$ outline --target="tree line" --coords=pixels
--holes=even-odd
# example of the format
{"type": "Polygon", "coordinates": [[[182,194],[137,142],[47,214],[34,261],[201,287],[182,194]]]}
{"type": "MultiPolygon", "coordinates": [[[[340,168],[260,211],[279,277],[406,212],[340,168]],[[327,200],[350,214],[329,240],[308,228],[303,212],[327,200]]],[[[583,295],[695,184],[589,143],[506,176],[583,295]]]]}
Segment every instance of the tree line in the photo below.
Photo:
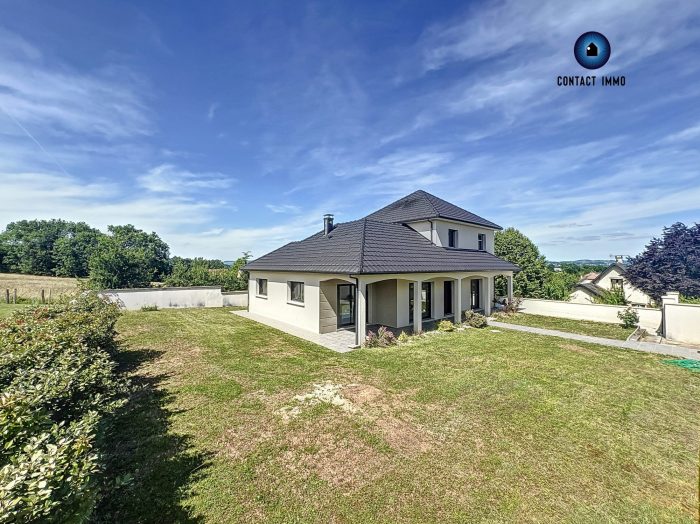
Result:
{"type": "MultiPolygon", "coordinates": [[[[689,226],[679,222],[664,228],[661,237],[652,239],[643,252],[627,260],[625,274],[632,285],[645,292],[658,303],[665,292],[677,291],[690,302],[700,297],[700,223],[689,226]]],[[[515,275],[513,280],[514,292],[517,296],[558,300],[566,300],[583,273],[604,269],[596,266],[581,266],[574,264],[561,264],[561,272],[556,272],[530,239],[515,228],[495,232],[495,255],[520,266],[521,271],[515,275]]],[[[505,282],[501,280],[496,282],[498,295],[505,295],[505,282]]],[[[611,293],[607,300],[613,301],[621,299],[611,293]]]]}
{"type": "Polygon", "coordinates": [[[47,220],[24,220],[10,223],[0,235],[0,271],[26,274],[84,278],[94,288],[109,288],[149,287],[155,281],[171,286],[220,285],[226,290],[247,289],[247,275],[242,269],[251,256],[246,252],[230,266],[219,260],[195,258],[170,257],[170,247],[154,232],[148,233],[131,225],[110,225],[105,233],[82,222],[73,222],[57,219],[47,220]]]}

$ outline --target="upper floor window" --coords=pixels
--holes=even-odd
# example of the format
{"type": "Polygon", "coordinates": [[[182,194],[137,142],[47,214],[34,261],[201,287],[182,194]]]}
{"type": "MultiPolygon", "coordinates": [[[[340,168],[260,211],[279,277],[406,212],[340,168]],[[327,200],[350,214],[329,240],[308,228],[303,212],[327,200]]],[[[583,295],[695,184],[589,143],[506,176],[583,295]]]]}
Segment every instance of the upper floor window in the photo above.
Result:
{"type": "Polygon", "coordinates": [[[304,302],[304,282],[291,281],[287,284],[289,285],[289,299],[291,302],[302,303],[304,302]]]}
{"type": "Polygon", "coordinates": [[[623,289],[623,279],[621,278],[611,278],[611,289],[615,291],[618,291],[623,289]]]}
{"type": "Polygon", "coordinates": [[[482,233],[478,233],[478,250],[483,251],[487,250],[486,249],[486,235],[482,233]]]}
{"type": "Polygon", "coordinates": [[[449,229],[448,232],[448,246],[451,248],[457,248],[458,246],[458,231],[454,229],[449,229]]]}
{"type": "Polygon", "coordinates": [[[267,289],[268,279],[258,278],[257,281],[257,295],[260,296],[267,296],[267,289]]]}

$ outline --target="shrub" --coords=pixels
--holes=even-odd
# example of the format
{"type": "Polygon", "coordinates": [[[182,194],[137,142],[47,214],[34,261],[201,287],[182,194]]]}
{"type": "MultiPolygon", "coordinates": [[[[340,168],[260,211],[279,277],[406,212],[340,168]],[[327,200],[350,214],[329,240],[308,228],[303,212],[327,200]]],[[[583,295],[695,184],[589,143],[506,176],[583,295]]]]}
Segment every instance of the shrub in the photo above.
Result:
{"type": "Polygon", "coordinates": [[[141,311],[145,312],[158,311],[158,309],[159,309],[157,305],[145,305],[141,307],[141,311]]]}
{"type": "Polygon", "coordinates": [[[402,344],[405,343],[409,342],[410,338],[410,336],[406,333],[403,330],[399,335],[397,339],[398,342],[402,344]]]}
{"type": "Polygon", "coordinates": [[[627,301],[625,297],[623,289],[616,289],[614,290],[603,290],[600,296],[595,298],[595,302],[599,304],[616,305],[627,305],[627,301]]]}
{"type": "Polygon", "coordinates": [[[505,300],[504,307],[502,311],[507,314],[513,314],[518,313],[520,306],[522,302],[522,298],[517,296],[513,298],[505,300]]]}
{"type": "Polygon", "coordinates": [[[485,316],[472,310],[466,310],[464,314],[465,319],[465,323],[472,327],[477,328],[482,328],[487,327],[488,324],[485,316]]]}
{"type": "Polygon", "coordinates": [[[371,331],[369,331],[365,341],[365,347],[385,347],[390,346],[396,344],[396,338],[393,332],[384,326],[380,326],[376,334],[371,331]]]}
{"type": "Polygon", "coordinates": [[[454,330],[455,328],[454,324],[451,321],[447,320],[442,320],[438,323],[437,327],[438,331],[449,332],[454,330]]]}
{"type": "Polygon", "coordinates": [[[625,310],[618,312],[617,316],[622,322],[622,326],[626,328],[632,328],[636,327],[639,322],[639,316],[637,312],[629,305],[625,310]]]}
{"type": "Polygon", "coordinates": [[[117,378],[111,353],[114,349],[114,326],[119,314],[117,306],[103,301],[93,293],[84,293],[62,304],[29,308],[17,312],[0,323],[0,469],[0,522],[54,521],[59,522],[83,522],[89,515],[96,500],[99,465],[99,445],[107,426],[105,415],[120,405],[119,397],[125,392],[126,384],[117,378]]]}

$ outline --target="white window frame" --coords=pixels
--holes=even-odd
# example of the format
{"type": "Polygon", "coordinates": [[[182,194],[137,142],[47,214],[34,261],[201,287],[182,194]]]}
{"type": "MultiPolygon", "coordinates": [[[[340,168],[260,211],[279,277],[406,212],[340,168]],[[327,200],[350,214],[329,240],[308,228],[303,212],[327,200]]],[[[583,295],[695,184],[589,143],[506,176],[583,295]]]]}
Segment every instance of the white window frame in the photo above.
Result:
{"type": "Polygon", "coordinates": [[[268,296],[268,279],[266,278],[256,278],[256,296],[262,298],[267,298],[268,296]],[[265,285],[265,292],[263,293],[261,292],[261,288],[260,284],[264,281],[265,285]]]}
{"type": "Polygon", "coordinates": [[[288,295],[288,303],[294,305],[299,305],[304,306],[304,299],[305,283],[302,281],[287,281],[288,295]],[[292,290],[293,284],[301,284],[301,301],[292,299],[292,290]]]}
{"type": "Polygon", "coordinates": [[[481,251],[486,251],[486,234],[484,233],[478,233],[478,250],[481,251]]]}

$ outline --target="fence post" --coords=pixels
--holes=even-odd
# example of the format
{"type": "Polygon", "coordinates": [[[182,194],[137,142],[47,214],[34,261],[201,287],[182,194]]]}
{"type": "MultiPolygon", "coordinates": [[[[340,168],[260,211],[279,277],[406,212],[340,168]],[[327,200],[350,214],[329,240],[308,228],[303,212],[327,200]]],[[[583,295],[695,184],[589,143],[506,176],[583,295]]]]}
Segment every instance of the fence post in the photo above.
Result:
{"type": "Polygon", "coordinates": [[[13,303],[16,304],[17,304],[17,290],[18,289],[14,288],[13,293],[13,303]]]}
{"type": "Polygon", "coordinates": [[[41,303],[44,304],[45,302],[45,290],[43,289],[41,289],[41,303]]]}
{"type": "Polygon", "coordinates": [[[6,303],[9,304],[10,304],[10,290],[8,289],[5,290],[6,299],[6,303]]]}

